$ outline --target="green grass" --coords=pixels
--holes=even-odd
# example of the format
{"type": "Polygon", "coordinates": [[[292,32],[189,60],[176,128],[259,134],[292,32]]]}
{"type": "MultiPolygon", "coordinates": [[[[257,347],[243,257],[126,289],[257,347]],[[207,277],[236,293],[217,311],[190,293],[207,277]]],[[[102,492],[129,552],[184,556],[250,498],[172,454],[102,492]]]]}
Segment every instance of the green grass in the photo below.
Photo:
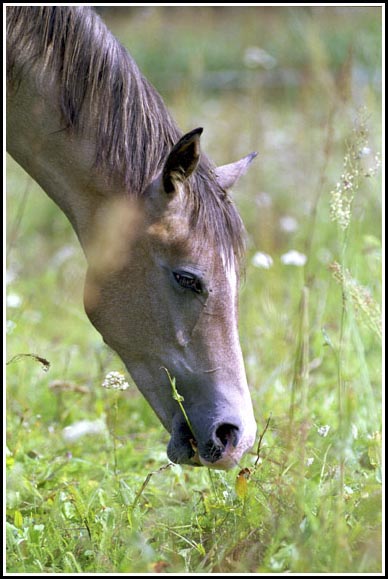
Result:
{"type": "Polygon", "coordinates": [[[224,472],[167,465],[168,436],[134,385],[125,392],[108,391],[100,385],[108,371],[125,372],[122,362],[102,342],[82,311],[82,289],[85,261],[69,223],[51,201],[11,159],[7,176],[8,263],[7,386],[7,571],[11,573],[116,573],[144,572],[249,573],[381,573],[381,343],[377,324],[381,294],[381,176],[361,177],[351,207],[351,221],[346,233],[330,218],[331,194],[343,171],[343,158],[361,137],[354,128],[360,118],[367,125],[370,154],[361,159],[364,169],[381,149],[380,16],[379,8],[265,9],[132,9],[132,21],[105,15],[154,84],[161,89],[168,105],[183,130],[204,125],[203,147],[218,164],[230,162],[256,149],[260,153],[249,174],[240,183],[234,195],[248,231],[247,267],[240,300],[240,336],[260,434],[271,417],[260,447],[260,459],[255,467],[257,449],[243,459],[240,467],[249,469],[247,479],[237,478],[239,470],[224,472]],[[249,46],[261,46],[278,61],[274,71],[294,68],[303,80],[297,85],[262,85],[263,69],[244,69],[243,56],[249,46]],[[237,87],[206,87],[206,74],[229,69],[244,71],[237,87]],[[64,436],[65,429],[82,420],[92,421],[100,431],[74,440],[64,436]],[[283,264],[280,257],[293,248],[308,256],[304,267],[283,264]],[[260,250],[274,259],[270,269],[253,267],[252,256],[260,250]],[[281,227],[283,217],[295,219],[293,232],[281,227]],[[34,358],[19,354],[34,354],[50,361],[49,371],[34,358]],[[342,277],[329,268],[336,261],[342,268],[342,277]]]}

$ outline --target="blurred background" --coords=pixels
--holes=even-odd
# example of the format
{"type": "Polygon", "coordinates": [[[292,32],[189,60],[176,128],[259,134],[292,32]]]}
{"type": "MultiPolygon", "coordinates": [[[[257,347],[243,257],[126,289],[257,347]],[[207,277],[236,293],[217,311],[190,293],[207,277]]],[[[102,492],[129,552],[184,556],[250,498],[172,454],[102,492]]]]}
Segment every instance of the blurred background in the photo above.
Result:
{"type": "MultiPolygon", "coordinates": [[[[252,514],[252,549],[231,569],[256,571],[262,558],[256,534],[258,519],[268,531],[268,559],[262,571],[309,570],[319,541],[322,557],[315,560],[315,571],[379,571],[379,500],[375,490],[381,480],[375,455],[381,424],[381,345],[378,328],[380,323],[382,206],[380,164],[382,148],[382,8],[370,6],[283,7],[116,6],[96,8],[110,29],[133,56],[146,78],[155,86],[183,132],[203,126],[202,148],[217,165],[230,163],[256,150],[259,154],[232,194],[247,229],[246,273],[240,292],[240,337],[260,433],[269,415],[273,416],[266,438],[271,449],[262,479],[266,485],[257,504],[262,510],[252,514]],[[333,192],[338,188],[347,196],[347,171],[355,178],[350,223],[345,233],[336,222],[333,192]],[[337,482],[339,461],[353,495],[345,495],[347,518],[341,527],[337,503],[330,503],[337,482]],[[311,506],[309,542],[300,521],[311,506]],[[284,541],[299,548],[278,556],[284,541]],[[343,302],[344,275],[347,280],[349,301],[343,302]],[[336,261],[342,265],[341,276],[329,267],[336,261]],[[290,503],[295,500],[294,523],[290,522],[290,503]],[[344,385],[337,385],[339,363],[344,385]],[[289,420],[297,424],[290,439],[289,420]]],[[[49,465],[71,455],[63,480],[80,480],[83,467],[87,495],[89,479],[102,480],[100,469],[112,458],[111,446],[93,435],[68,448],[62,437],[63,428],[83,419],[108,421],[112,413],[112,394],[99,386],[108,371],[125,371],[121,362],[105,345],[82,311],[85,260],[72,229],[62,213],[10,157],[7,161],[7,360],[22,353],[35,353],[52,362],[48,374],[31,358],[18,359],[8,367],[8,445],[28,482],[40,465],[27,457],[44,456],[49,465]]],[[[124,478],[129,472],[139,488],[147,473],[165,462],[168,436],[134,385],[116,401],[118,460],[124,478]]],[[[171,493],[160,489],[160,500],[169,514],[175,496],[177,514],[187,502],[188,528],[193,528],[190,481],[201,481],[202,472],[186,469],[182,479],[165,477],[164,484],[171,480],[171,493]]],[[[26,496],[15,475],[17,497],[26,496]]],[[[150,529],[160,519],[150,509],[150,529]]],[[[227,529],[221,543],[233,537],[227,529]]],[[[14,494],[11,503],[22,510],[14,494]]],[[[139,560],[139,572],[147,567],[139,560]]],[[[105,485],[110,489],[111,471],[105,485]]],[[[199,489],[208,489],[208,479],[199,489]]]]}
{"type": "MultiPolygon", "coordinates": [[[[250,379],[260,414],[266,392],[272,405],[278,382],[278,394],[287,390],[293,364],[295,335],[301,287],[308,275],[315,285],[311,314],[320,337],[319,323],[338,330],[338,311],[341,299],[327,266],[341,255],[343,236],[330,218],[330,195],[343,170],[343,161],[360,121],[367,133],[362,145],[367,152],[365,163],[373,165],[375,156],[381,151],[381,7],[151,7],[98,7],[98,12],[115,35],[126,46],[149,81],[156,87],[183,132],[203,125],[202,147],[217,165],[232,162],[255,150],[260,154],[232,194],[246,225],[248,241],[247,272],[242,288],[240,331],[250,379]],[[307,268],[282,263],[282,255],[294,250],[307,257],[307,268]]],[[[69,348],[61,363],[66,368],[70,357],[85,348],[89,355],[103,345],[83,313],[82,296],[85,265],[82,252],[66,219],[36,184],[9,158],[7,178],[8,276],[14,298],[10,299],[8,327],[10,351],[62,351],[63,341],[69,348]]],[[[353,219],[349,240],[349,262],[353,275],[379,299],[380,284],[381,195],[377,176],[365,179],[353,202],[353,219]]]]}
{"type": "MultiPolygon", "coordinates": [[[[297,306],[301,279],[300,268],[283,268],[280,256],[293,249],[303,253],[309,248],[309,266],[318,268],[318,279],[328,278],[327,265],[339,255],[342,239],[330,218],[330,193],[341,175],[344,156],[361,113],[368,130],[368,163],[373,164],[374,157],[381,149],[381,26],[381,7],[96,7],[109,28],[128,49],[147,78],[159,92],[183,132],[203,125],[202,147],[217,165],[228,163],[257,150],[259,155],[234,192],[234,198],[248,230],[247,280],[241,291],[248,293],[254,287],[253,301],[258,316],[256,334],[263,321],[282,333],[284,320],[277,319],[297,306]],[[255,252],[262,252],[272,260],[271,269],[257,268],[251,260],[255,252]]],[[[41,303],[58,302],[60,312],[68,308],[80,319],[82,331],[92,332],[82,310],[83,257],[67,220],[29,177],[10,159],[8,165],[7,197],[8,243],[8,273],[18,295],[18,284],[23,286],[23,317],[39,320],[39,335],[44,335],[53,320],[42,312],[41,303]]],[[[353,273],[360,281],[378,291],[380,264],[374,258],[381,234],[381,198],[377,180],[370,179],[354,200],[351,244],[353,273]]],[[[63,332],[73,345],[78,333],[78,323],[63,332]]],[[[17,323],[18,307],[11,310],[10,332],[17,323]]],[[[245,299],[242,303],[242,338],[244,343],[245,299]]],[[[252,356],[263,349],[263,344],[255,344],[252,356]]],[[[245,316],[251,319],[251,303],[245,316]]]]}

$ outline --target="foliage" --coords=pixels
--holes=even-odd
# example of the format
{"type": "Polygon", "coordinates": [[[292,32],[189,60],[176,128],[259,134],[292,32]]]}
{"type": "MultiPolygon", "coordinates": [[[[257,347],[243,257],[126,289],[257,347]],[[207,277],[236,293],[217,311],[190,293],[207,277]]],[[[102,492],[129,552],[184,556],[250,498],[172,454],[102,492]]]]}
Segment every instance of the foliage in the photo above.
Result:
{"type": "Polygon", "coordinates": [[[131,19],[116,18],[113,11],[102,13],[162,94],[183,130],[204,125],[204,148],[219,164],[230,162],[258,148],[259,156],[234,195],[248,231],[246,278],[241,287],[240,332],[261,444],[244,458],[238,470],[226,472],[172,465],[166,459],[167,434],[133,384],[124,392],[101,387],[105,378],[126,375],[121,361],[105,347],[82,311],[82,282],[86,263],[69,224],[56,207],[11,159],[8,163],[7,430],[7,571],[14,573],[123,573],[135,572],[258,573],[381,573],[381,326],[381,182],[374,160],[381,146],[379,62],[381,15],[379,7],[267,8],[147,8],[131,9],[131,19]],[[343,169],[354,175],[356,150],[361,148],[362,163],[376,168],[357,173],[357,185],[348,197],[343,169]],[[341,192],[345,191],[346,221],[335,219],[334,201],[341,203],[341,192]],[[228,83],[220,72],[240,70],[228,83]],[[255,259],[256,252],[265,252],[266,260],[255,259]],[[308,258],[292,262],[290,255],[308,258]]]}

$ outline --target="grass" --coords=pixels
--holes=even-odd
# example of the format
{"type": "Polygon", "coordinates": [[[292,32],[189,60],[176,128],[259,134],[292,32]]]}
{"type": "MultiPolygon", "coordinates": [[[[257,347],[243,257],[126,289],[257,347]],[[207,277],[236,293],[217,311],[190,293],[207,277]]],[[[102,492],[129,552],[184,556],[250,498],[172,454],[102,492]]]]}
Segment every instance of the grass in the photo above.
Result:
{"type": "Polygon", "coordinates": [[[258,149],[259,157],[234,194],[248,231],[247,268],[240,299],[240,334],[261,442],[241,463],[241,471],[222,472],[170,465],[165,454],[168,436],[134,385],[123,393],[101,387],[109,371],[125,372],[122,362],[103,344],[82,310],[83,256],[68,222],[42,191],[12,160],[8,160],[7,187],[8,248],[7,377],[7,571],[11,573],[183,573],[381,573],[381,333],[379,305],[381,297],[381,183],[378,169],[364,177],[381,147],[381,98],[379,80],[380,13],[378,8],[264,9],[146,9],[132,9],[132,21],[104,15],[164,97],[183,130],[204,125],[204,148],[221,165],[258,149]],[[333,220],[333,194],[344,170],[344,158],[363,139],[364,155],[350,167],[359,170],[357,189],[353,191],[348,225],[333,220]],[[249,46],[261,46],[278,61],[271,74],[293,68],[299,83],[274,85],[263,66],[245,67],[244,55],[249,46]],[[235,87],[207,84],[207,74],[230,69],[243,71],[235,87]],[[308,257],[304,267],[283,264],[281,257],[293,248],[308,257]],[[268,269],[253,266],[252,258],[259,251],[271,256],[273,265],[268,269]],[[94,433],[74,436],[74,425],[82,421],[94,433]],[[50,361],[49,369],[31,354],[50,361]]]}

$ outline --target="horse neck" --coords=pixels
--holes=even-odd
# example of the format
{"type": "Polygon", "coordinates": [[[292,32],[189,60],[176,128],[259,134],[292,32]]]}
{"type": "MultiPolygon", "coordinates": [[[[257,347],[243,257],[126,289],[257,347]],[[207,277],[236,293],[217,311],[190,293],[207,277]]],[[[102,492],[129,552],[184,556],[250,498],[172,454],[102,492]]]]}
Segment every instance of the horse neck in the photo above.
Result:
{"type": "Polygon", "coordinates": [[[10,154],[62,210],[66,214],[76,233],[84,250],[92,233],[92,227],[96,214],[101,206],[109,199],[124,192],[119,183],[114,185],[94,168],[95,153],[96,149],[92,131],[84,135],[71,133],[64,126],[58,105],[59,99],[54,85],[49,76],[40,80],[39,85],[42,89],[37,90],[32,71],[29,71],[18,84],[7,91],[7,149],[10,154]]]}

